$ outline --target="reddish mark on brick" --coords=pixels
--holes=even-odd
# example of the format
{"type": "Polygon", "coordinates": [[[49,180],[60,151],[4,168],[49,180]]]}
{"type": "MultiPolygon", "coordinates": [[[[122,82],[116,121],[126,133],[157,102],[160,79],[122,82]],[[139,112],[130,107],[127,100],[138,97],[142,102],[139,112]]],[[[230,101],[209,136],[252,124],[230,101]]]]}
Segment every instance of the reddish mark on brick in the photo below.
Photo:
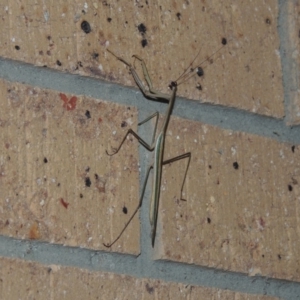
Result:
{"type": "Polygon", "coordinates": [[[98,120],[99,124],[100,123],[102,122],[102,118],[99,117],[98,120]]]}
{"type": "Polygon", "coordinates": [[[61,99],[64,103],[63,106],[66,110],[71,111],[69,110],[73,110],[77,107],[76,106],[77,97],[74,96],[69,99],[68,99],[66,95],[62,93],[59,94],[59,95],[61,99]]]}
{"type": "Polygon", "coordinates": [[[30,228],[29,234],[29,238],[32,239],[39,239],[40,235],[39,228],[38,229],[38,224],[35,222],[30,228]]]}
{"type": "Polygon", "coordinates": [[[259,223],[259,228],[260,230],[264,230],[264,229],[266,225],[266,222],[265,221],[261,216],[258,221],[259,223]]]}
{"type": "Polygon", "coordinates": [[[63,200],[65,199],[61,198],[60,199],[60,203],[67,209],[69,205],[69,203],[63,200]]]}
{"type": "Polygon", "coordinates": [[[257,226],[257,228],[261,231],[263,231],[265,229],[266,225],[266,221],[261,217],[260,217],[256,219],[253,219],[253,222],[255,222],[257,226]]]}

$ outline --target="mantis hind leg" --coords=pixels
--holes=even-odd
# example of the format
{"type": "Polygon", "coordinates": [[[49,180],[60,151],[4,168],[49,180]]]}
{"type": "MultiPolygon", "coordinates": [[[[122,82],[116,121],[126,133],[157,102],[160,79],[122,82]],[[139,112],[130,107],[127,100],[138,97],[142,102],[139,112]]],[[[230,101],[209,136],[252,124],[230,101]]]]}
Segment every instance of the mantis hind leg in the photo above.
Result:
{"type": "Polygon", "coordinates": [[[117,242],[124,232],[134,217],[141,206],[142,204],[143,199],[147,184],[148,179],[150,172],[153,167],[153,165],[150,165],[148,169],[146,175],[143,186],[142,191],[138,205],[129,219],[126,223],[125,225],[118,236],[112,241],[114,242],[108,243],[103,243],[104,246],[108,248],[110,247],[117,242]]]}
{"type": "MultiPolygon", "coordinates": [[[[181,187],[181,193],[180,198],[182,201],[186,201],[182,196],[184,186],[186,177],[190,162],[191,157],[191,153],[189,152],[186,153],[173,158],[167,160],[162,162],[162,165],[168,164],[185,158],[188,158],[188,162],[186,168],[183,181],[181,187]]],[[[153,219],[152,230],[151,234],[152,240],[152,247],[154,247],[156,233],[157,227],[157,217],[158,211],[154,212],[153,212],[155,216],[153,219]]],[[[153,194],[153,191],[152,192],[153,194]]],[[[150,218],[151,220],[151,217],[150,218]]]]}
{"type": "Polygon", "coordinates": [[[191,152],[188,152],[184,154],[178,156],[162,162],[163,165],[171,163],[185,158],[188,158],[188,162],[186,167],[184,176],[183,181],[181,187],[181,193],[180,200],[185,201],[187,200],[182,197],[182,195],[184,186],[187,174],[188,169],[190,164],[191,156],[191,152]]]}

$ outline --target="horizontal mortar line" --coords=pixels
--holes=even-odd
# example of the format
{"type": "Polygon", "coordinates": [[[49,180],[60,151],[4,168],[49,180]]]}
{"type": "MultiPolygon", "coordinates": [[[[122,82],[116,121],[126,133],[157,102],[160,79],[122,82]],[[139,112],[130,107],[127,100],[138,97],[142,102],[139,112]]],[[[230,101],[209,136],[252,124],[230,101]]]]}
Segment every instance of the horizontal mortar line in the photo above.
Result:
{"type": "MultiPolygon", "coordinates": [[[[114,102],[120,104],[134,106],[143,111],[158,111],[163,113],[166,108],[164,103],[152,101],[145,101],[145,99],[139,90],[119,85],[94,78],[67,73],[63,73],[57,70],[35,66],[27,63],[6,59],[0,57],[0,78],[13,82],[18,82],[28,84],[34,86],[60,91],[77,95],[82,95],[114,102]]],[[[187,119],[201,122],[219,127],[225,129],[253,134],[274,139],[283,142],[288,142],[292,144],[300,144],[300,126],[289,127],[285,124],[284,120],[260,115],[235,108],[199,102],[178,97],[173,112],[174,115],[187,119]]]]}
{"type": "Polygon", "coordinates": [[[300,283],[285,280],[275,279],[259,276],[255,276],[251,277],[246,274],[235,272],[221,270],[183,263],[168,261],[145,261],[144,257],[142,262],[148,264],[139,269],[141,256],[136,257],[132,255],[99,251],[83,248],[77,248],[33,240],[23,240],[0,235],[0,256],[10,258],[15,258],[23,260],[37,262],[46,265],[58,265],[81,268],[92,271],[111,272],[118,274],[123,274],[137,278],[162,280],[166,282],[172,282],[183,283],[188,285],[199,286],[214,288],[226,289],[237,292],[266,295],[280,297],[283,299],[299,299],[300,291],[300,283]]]}

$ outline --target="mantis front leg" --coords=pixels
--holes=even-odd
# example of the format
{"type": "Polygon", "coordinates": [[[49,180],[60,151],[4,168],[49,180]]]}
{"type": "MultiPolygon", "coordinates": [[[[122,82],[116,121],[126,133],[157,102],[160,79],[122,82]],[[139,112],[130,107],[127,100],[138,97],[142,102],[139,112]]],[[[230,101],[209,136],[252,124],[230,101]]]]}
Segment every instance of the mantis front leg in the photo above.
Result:
{"type": "Polygon", "coordinates": [[[147,90],[141,80],[136,71],[132,65],[122,58],[113,53],[111,50],[107,49],[108,53],[109,52],[113,55],[119,60],[129,67],[129,69],[136,83],[141,91],[145,97],[150,99],[155,100],[163,99],[168,101],[169,99],[169,95],[162,93],[159,92],[153,89],[152,84],[152,82],[148,72],[147,68],[143,59],[136,55],[133,55],[134,58],[139,60],[141,63],[144,77],[148,86],[149,90],[147,90]]]}

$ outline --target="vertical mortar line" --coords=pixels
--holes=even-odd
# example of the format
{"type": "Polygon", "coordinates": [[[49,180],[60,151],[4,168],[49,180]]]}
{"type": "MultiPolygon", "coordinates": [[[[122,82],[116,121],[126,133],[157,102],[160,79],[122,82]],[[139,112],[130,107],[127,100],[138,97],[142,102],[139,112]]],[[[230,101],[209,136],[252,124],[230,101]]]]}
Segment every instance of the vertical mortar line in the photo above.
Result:
{"type": "MultiPolygon", "coordinates": [[[[150,172],[141,208],[139,213],[140,221],[140,249],[141,253],[140,260],[141,258],[139,269],[142,270],[148,264],[145,262],[151,259],[151,244],[150,231],[151,231],[149,219],[149,212],[151,193],[152,172],[150,172]]],[[[146,149],[139,143],[139,164],[140,168],[139,183],[139,197],[140,197],[148,168],[152,162],[153,152],[154,151],[150,152],[146,149]]],[[[148,120],[148,122],[138,127],[138,134],[148,142],[150,143],[154,127],[152,122],[148,120]]],[[[144,110],[140,108],[138,114],[138,121],[141,122],[154,111],[144,110]]],[[[145,101],[150,101],[143,97],[145,101]]]]}
{"type": "Polygon", "coordinates": [[[297,90],[298,81],[297,62],[292,56],[293,48],[293,44],[291,41],[291,35],[293,28],[290,28],[292,24],[288,17],[293,14],[292,13],[289,8],[290,6],[294,7],[294,4],[289,2],[291,1],[279,0],[278,31],[280,42],[280,49],[279,47],[281,61],[282,73],[283,88],[284,94],[284,103],[285,115],[284,120],[287,124],[293,122],[293,116],[292,114],[294,102],[293,96],[293,92],[297,90]]]}

